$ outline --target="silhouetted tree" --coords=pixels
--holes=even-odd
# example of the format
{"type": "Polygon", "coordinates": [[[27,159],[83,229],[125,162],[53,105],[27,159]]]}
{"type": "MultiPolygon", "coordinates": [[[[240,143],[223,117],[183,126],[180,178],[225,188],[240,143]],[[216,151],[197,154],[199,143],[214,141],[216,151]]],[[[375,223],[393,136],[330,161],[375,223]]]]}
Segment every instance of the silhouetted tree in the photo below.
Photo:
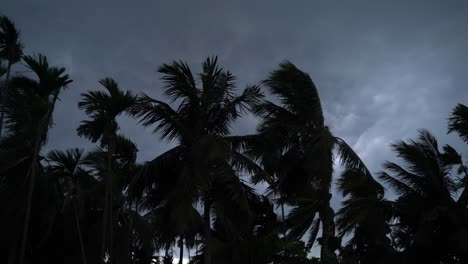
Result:
{"type": "Polygon", "coordinates": [[[326,256],[334,257],[334,251],[339,247],[339,241],[335,235],[334,210],[330,207],[332,177],[333,173],[333,154],[335,150],[340,157],[342,163],[361,171],[366,170],[364,164],[349,146],[341,139],[332,135],[329,129],[324,123],[323,111],[317,89],[309,75],[298,68],[290,62],[279,64],[279,69],[273,71],[267,79],[263,82],[271,94],[279,98],[279,104],[267,100],[260,103],[254,108],[254,112],[262,118],[258,131],[258,135],[248,138],[243,142],[239,143],[254,160],[259,160],[264,167],[268,178],[263,180],[269,183],[271,192],[280,194],[283,203],[286,198],[295,206],[288,217],[288,221],[292,227],[289,235],[298,239],[302,238],[306,232],[310,230],[308,247],[312,247],[321,223],[322,231],[322,236],[320,240],[322,259],[326,256]]]}
{"type": "Polygon", "coordinates": [[[186,232],[204,234],[204,263],[212,263],[211,250],[213,233],[229,226],[230,232],[241,232],[244,221],[248,221],[250,213],[247,196],[250,189],[238,179],[235,168],[257,167],[257,165],[241,155],[231,150],[227,136],[231,125],[241,114],[257,102],[263,96],[257,86],[248,86],[241,95],[234,95],[234,75],[218,67],[216,58],[209,58],[203,64],[203,70],[199,77],[202,87],[197,87],[196,80],[187,64],[180,62],[165,64],[159,68],[164,84],[163,90],[171,103],[178,102],[178,107],[174,109],[167,103],[142,95],[133,111],[134,115],[139,118],[144,126],[155,126],[154,132],[159,133],[162,139],[177,141],[178,145],[144,165],[135,182],[135,191],[141,195],[146,192],[145,203],[146,209],[153,210],[156,218],[165,215],[166,225],[159,235],[165,234],[162,243],[168,245],[178,237],[183,237],[186,232]],[[202,218],[192,205],[200,202],[204,205],[202,218]],[[187,228],[202,228],[193,232],[187,228]],[[214,222],[210,216],[214,213],[214,222]]]}
{"type": "Polygon", "coordinates": [[[12,65],[20,61],[23,54],[23,45],[20,40],[20,32],[16,28],[14,24],[8,17],[4,16],[0,16],[0,62],[4,59],[7,63],[6,69],[1,68],[0,73],[0,77],[4,74],[6,74],[5,85],[2,89],[0,95],[1,100],[0,119],[0,137],[2,136],[4,117],[4,111],[3,106],[5,102],[9,85],[8,85],[10,78],[11,69],[12,65]]]}
{"type": "Polygon", "coordinates": [[[113,240],[114,208],[113,204],[114,200],[115,184],[113,183],[114,173],[112,169],[112,164],[116,148],[118,124],[117,125],[116,117],[131,107],[135,100],[134,96],[129,92],[122,91],[114,80],[109,77],[98,82],[107,90],[107,93],[99,91],[91,91],[82,95],[83,99],[78,103],[78,107],[86,112],[92,119],[83,121],[77,130],[79,135],[87,138],[94,142],[100,141],[100,145],[107,150],[106,155],[106,170],[104,174],[106,183],[105,192],[105,202],[102,221],[101,256],[104,262],[106,249],[107,248],[110,260],[113,260],[113,240]]]}
{"type": "Polygon", "coordinates": [[[407,169],[395,163],[387,162],[385,166],[386,170],[391,173],[384,172],[378,177],[389,185],[398,196],[395,202],[396,214],[398,221],[398,226],[394,232],[399,247],[403,248],[408,262],[421,261],[425,263],[462,263],[466,261],[468,246],[468,221],[466,208],[456,197],[458,188],[450,174],[453,166],[442,161],[443,153],[439,152],[437,140],[428,131],[420,130],[418,140],[408,142],[402,141],[391,146],[397,153],[398,157],[402,158],[407,165],[407,169]]]}

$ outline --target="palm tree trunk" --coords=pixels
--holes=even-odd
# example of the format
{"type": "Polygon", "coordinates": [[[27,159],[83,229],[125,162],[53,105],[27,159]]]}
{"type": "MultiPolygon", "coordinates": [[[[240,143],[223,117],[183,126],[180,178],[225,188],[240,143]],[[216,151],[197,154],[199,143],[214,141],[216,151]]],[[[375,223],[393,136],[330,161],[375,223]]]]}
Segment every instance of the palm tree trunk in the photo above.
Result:
{"type": "Polygon", "coordinates": [[[183,248],[184,246],[183,242],[183,238],[184,237],[180,236],[179,241],[179,250],[180,248],[179,255],[179,264],[182,264],[183,262],[183,250],[184,252],[183,248]]]}
{"type": "Polygon", "coordinates": [[[113,139],[111,143],[110,144],[108,151],[108,170],[109,176],[108,174],[109,188],[109,219],[109,255],[113,263],[113,221],[114,223],[113,214],[113,192],[112,171],[112,158],[114,150],[114,146],[113,141],[115,137],[113,137],[113,139]]]}
{"type": "Polygon", "coordinates": [[[203,254],[204,264],[211,264],[211,258],[210,245],[209,245],[211,241],[211,218],[210,214],[211,208],[211,202],[207,201],[206,201],[204,205],[204,212],[203,216],[205,224],[204,239],[204,247],[203,254]]]}
{"type": "Polygon", "coordinates": [[[41,144],[42,138],[44,134],[48,128],[49,124],[60,90],[59,88],[54,94],[51,106],[49,108],[45,116],[39,121],[36,140],[35,140],[31,165],[28,172],[29,184],[28,188],[26,210],[25,214],[25,218],[23,230],[23,235],[20,250],[20,255],[19,264],[23,264],[29,227],[31,210],[32,200],[36,175],[36,171],[41,144]]]}
{"type": "Polygon", "coordinates": [[[6,100],[8,89],[10,76],[11,66],[12,64],[10,60],[8,63],[6,76],[4,89],[2,89],[0,96],[1,96],[1,100],[0,119],[0,139],[2,136],[3,129],[4,111],[4,106],[6,102],[6,100]]]}
{"type": "Polygon", "coordinates": [[[190,248],[188,244],[187,245],[187,251],[188,261],[190,264],[191,259],[190,248]]]}
{"type": "Polygon", "coordinates": [[[101,252],[100,256],[103,263],[105,262],[105,250],[106,240],[107,222],[108,218],[107,214],[108,212],[108,192],[107,183],[106,181],[105,191],[104,204],[102,220],[102,225],[101,244],[101,252]]]}
{"type": "Polygon", "coordinates": [[[464,189],[460,196],[459,195],[459,200],[461,203],[465,205],[468,204],[468,173],[465,166],[464,165],[462,160],[460,158],[460,166],[461,166],[464,173],[465,173],[465,178],[464,176],[465,181],[464,185],[464,189]]]}
{"type": "Polygon", "coordinates": [[[113,134],[108,147],[107,156],[107,173],[105,181],[106,181],[105,192],[105,202],[103,214],[103,221],[102,240],[101,251],[102,261],[104,261],[106,245],[106,238],[110,238],[109,239],[108,249],[109,251],[109,257],[112,261],[113,254],[112,250],[113,242],[113,216],[112,209],[113,211],[112,190],[112,158],[114,150],[113,142],[115,138],[113,134]],[[107,233],[107,228],[109,232],[108,237],[106,237],[107,233]]]}
{"type": "Polygon", "coordinates": [[[26,207],[25,218],[23,229],[23,233],[21,245],[20,250],[20,255],[19,264],[23,264],[26,247],[27,238],[29,229],[30,218],[32,202],[32,197],[34,189],[35,180],[36,172],[37,159],[39,152],[39,140],[36,140],[31,167],[30,167],[28,175],[29,175],[29,183],[28,187],[26,207]]]}
{"type": "MultiPolygon", "coordinates": [[[[55,105],[59,95],[60,89],[58,89],[54,94],[51,106],[49,108],[44,118],[41,119],[38,125],[37,135],[34,145],[33,156],[31,166],[30,166],[28,175],[29,181],[25,218],[23,230],[23,234],[20,251],[20,255],[19,264],[23,264],[26,247],[27,238],[29,229],[30,218],[32,202],[32,198],[37,170],[38,157],[40,151],[42,138],[46,132],[48,128],[55,105]]],[[[9,75],[6,76],[9,77],[9,75]]]]}
{"type": "MultiPolygon", "coordinates": [[[[132,235],[133,221],[133,216],[130,216],[129,222],[128,233],[128,254],[130,262],[128,263],[134,263],[133,254],[132,255],[133,245],[132,235]]],[[[129,198],[128,205],[128,211],[130,215],[132,212],[132,203],[130,199],[129,198]]],[[[136,215],[136,210],[135,213],[136,215]]]]}
{"type": "Polygon", "coordinates": [[[80,225],[77,207],[76,205],[76,201],[74,198],[72,202],[73,204],[74,211],[74,215],[77,231],[79,240],[82,259],[83,264],[87,264],[85,250],[80,225]]]}
{"type": "Polygon", "coordinates": [[[321,251],[321,259],[324,260],[331,257],[336,257],[335,252],[334,254],[335,249],[331,247],[331,241],[335,236],[335,232],[334,213],[333,209],[329,206],[329,201],[319,210],[319,216],[322,222],[322,228],[321,251]]]}
{"type": "Polygon", "coordinates": [[[281,204],[280,203],[281,208],[282,220],[282,229],[283,237],[286,237],[286,231],[285,220],[284,203],[284,199],[282,194],[280,194],[281,204]]]}

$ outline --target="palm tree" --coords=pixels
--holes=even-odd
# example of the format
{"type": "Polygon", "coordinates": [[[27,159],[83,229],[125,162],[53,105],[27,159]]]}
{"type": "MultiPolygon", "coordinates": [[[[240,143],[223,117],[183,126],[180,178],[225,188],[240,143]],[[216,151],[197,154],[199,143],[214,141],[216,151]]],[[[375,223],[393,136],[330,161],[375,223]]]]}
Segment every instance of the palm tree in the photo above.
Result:
{"type": "Polygon", "coordinates": [[[202,230],[190,231],[192,233],[202,233],[204,238],[204,263],[212,263],[211,253],[213,229],[229,223],[232,231],[242,228],[241,220],[247,220],[249,215],[246,185],[241,183],[234,169],[253,169],[258,166],[242,155],[231,150],[228,135],[230,126],[241,114],[257,103],[262,96],[257,86],[248,86],[241,95],[234,95],[234,75],[218,67],[216,58],[208,58],[203,64],[203,72],[198,76],[201,82],[199,87],[188,65],[182,62],[161,65],[159,71],[163,76],[165,95],[169,97],[170,103],[178,103],[176,109],[167,103],[142,95],[132,112],[144,126],[155,126],[154,132],[160,134],[161,139],[178,142],[177,146],[144,165],[134,184],[134,193],[145,194],[145,206],[150,210],[161,210],[165,208],[172,217],[166,218],[171,224],[172,236],[167,237],[168,241],[173,241],[176,237],[184,234],[192,227],[191,223],[198,223],[202,218],[192,206],[202,202],[204,208],[203,213],[202,230]],[[212,222],[212,212],[216,216],[212,222]],[[227,207],[231,210],[221,210],[227,207]]]}
{"type": "Polygon", "coordinates": [[[367,169],[364,172],[348,166],[343,172],[338,182],[338,189],[343,195],[347,199],[342,202],[343,206],[337,213],[337,225],[340,237],[352,234],[353,235],[342,250],[341,257],[348,260],[355,260],[359,263],[395,263],[395,253],[392,247],[388,236],[391,230],[389,225],[393,219],[393,204],[384,198],[384,187],[374,179],[367,169]]]}
{"type": "Polygon", "coordinates": [[[64,187],[62,187],[65,199],[70,199],[72,205],[74,218],[78,236],[82,262],[83,264],[87,264],[87,259],[84,244],[82,230],[80,223],[79,208],[81,196],[81,187],[79,182],[81,177],[91,177],[82,167],[83,159],[84,157],[82,149],[76,149],[71,149],[64,152],[55,150],[50,152],[47,156],[47,160],[50,165],[49,171],[50,175],[54,176],[61,181],[64,187]]]}
{"type": "Polygon", "coordinates": [[[4,16],[0,16],[0,60],[7,60],[6,77],[6,84],[1,91],[0,98],[1,96],[0,122],[0,138],[2,135],[3,123],[4,115],[3,106],[5,103],[5,98],[7,95],[6,90],[9,88],[8,83],[10,79],[11,66],[16,63],[19,62],[23,54],[23,45],[20,40],[20,32],[16,28],[14,24],[8,17],[4,16]]]}
{"type": "Polygon", "coordinates": [[[399,197],[395,200],[396,215],[398,219],[398,228],[395,233],[400,247],[406,249],[406,254],[409,262],[416,260],[426,263],[443,263],[449,259],[462,258],[461,262],[467,257],[468,233],[468,213],[465,206],[456,200],[458,188],[451,175],[453,164],[445,162],[444,153],[440,152],[436,138],[425,130],[420,130],[418,140],[402,141],[391,146],[397,153],[398,157],[402,158],[407,168],[391,162],[385,163],[385,167],[391,174],[384,172],[378,177],[389,185],[399,197]]]}
{"type": "Polygon", "coordinates": [[[279,194],[282,201],[288,200],[297,206],[290,215],[288,222],[293,223],[292,236],[300,238],[310,229],[310,238],[312,243],[316,236],[321,222],[322,230],[322,236],[320,240],[322,258],[329,256],[333,257],[335,251],[339,245],[335,235],[334,212],[330,205],[332,177],[333,171],[333,154],[335,150],[344,164],[362,171],[366,170],[364,164],[344,140],[334,136],[325,124],[320,99],[315,85],[308,74],[302,71],[290,62],[286,62],[279,65],[279,69],[273,71],[263,83],[272,95],[276,96],[280,104],[266,100],[254,107],[254,112],[262,119],[258,129],[258,135],[238,141],[236,145],[242,147],[250,157],[261,163],[272,179],[265,180],[270,186],[271,192],[279,194]]]}
{"type": "MultiPolygon", "coordinates": [[[[468,143],[468,107],[462,104],[458,104],[453,110],[451,115],[449,119],[448,132],[457,132],[461,139],[466,143],[468,143]]],[[[466,205],[468,205],[468,170],[466,165],[464,165],[463,160],[461,155],[457,153],[454,149],[449,146],[445,146],[444,149],[446,156],[451,164],[455,164],[459,166],[459,174],[463,173],[464,175],[462,182],[464,189],[460,197],[460,201],[466,205]]]]}
{"type": "MultiPolygon", "coordinates": [[[[143,264],[149,263],[155,250],[155,242],[152,235],[153,229],[150,224],[148,215],[141,215],[136,208],[136,203],[128,199],[127,190],[132,177],[138,169],[139,165],[135,163],[136,159],[137,148],[135,144],[127,138],[121,135],[117,135],[114,141],[114,152],[111,163],[112,172],[113,198],[113,215],[112,244],[107,243],[107,249],[109,253],[109,257],[108,262],[128,264],[128,263],[143,264]],[[110,259],[110,254],[112,254],[112,259],[110,259]],[[108,247],[112,246],[112,250],[108,247]]],[[[87,199],[92,201],[92,208],[87,209],[87,216],[83,219],[88,219],[88,226],[87,227],[90,238],[87,243],[97,240],[99,241],[96,245],[91,245],[86,249],[97,255],[91,254],[90,262],[102,262],[102,250],[96,249],[100,243],[102,245],[96,235],[99,228],[98,220],[102,222],[102,218],[107,196],[103,197],[101,195],[107,186],[108,174],[108,152],[106,149],[98,148],[90,152],[83,160],[83,165],[91,176],[96,182],[92,185],[87,187],[87,199]],[[96,221],[91,219],[95,215],[96,221]]]]}
{"type": "Polygon", "coordinates": [[[115,187],[113,181],[114,173],[112,169],[113,157],[116,150],[116,146],[118,126],[116,119],[119,115],[129,109],[134,102],[135,98],[129,91],[125,92],[121,90],[116,82],[110,78],[105,78],[99,82],[108,92],[96,91],[90,91],[82,95],[82,100],[78,103],[78,107],[91,117],[91,120],[82,121],[77,130],[78,135],[89,139],[94,143],[100,140],[100,146],[107,149],[105,165],[106,163],[105,180],[106,184],[105,191],[105,203],[103,212],[101,257],[103,262],[105,257],[106,239],[109,243],[108,247],[110,259],[113,259],[112,249],[113,237],[113,194],[115,187]],[[109,232],[108,236],[105,235],[109,232]]]}
{"type": "Polygon", "coordinates": [[[8,99],[5,105],[6,128],[11,132],[11,136],[4,139],[3,143],[5,147],[14,148],[16,153],[25,150],[22,157],[13,162],[14,167],[26,160],[29,162],[26,180],[28,184],[26,199],[23,234],[20,250],[20,256],[19,263],[23,263],[29,227],[32,198],[36,178],[40,166],[39,161],[39,154],[42,147],[46,141],[48,130],[52,124],[52,116],[55,105],[61,90],[72,82],[67,75],[64,68],[54,67],[49,66],[48,62],[45,56],[40,54],[36,57],[24,56],[25,65],[37,75],[38,81],[24,76],[14,77],[11,81],[11,87],[15,89],[9,91],[8,99]],[[14,142],[20,142],[16,146],[14,142]]]}

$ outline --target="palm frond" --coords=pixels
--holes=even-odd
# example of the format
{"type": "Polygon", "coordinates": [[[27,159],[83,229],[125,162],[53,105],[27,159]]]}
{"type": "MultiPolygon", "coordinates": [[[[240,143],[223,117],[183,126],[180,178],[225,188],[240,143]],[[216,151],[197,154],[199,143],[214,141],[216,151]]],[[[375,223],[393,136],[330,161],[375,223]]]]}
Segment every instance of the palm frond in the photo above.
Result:
{"type": "Polygon", "coordinates": [[[344,170],[338,180],[337,185],[338,190],[341,191],[344,197],[348,196],[355,197],[370,196],[379,197],[383,197],[384,193],[384,187],[377,182],[373,177],[369,175],[363,174],[361,170],[351,167],[344,170]]]}
{"type": "Polygon", "coordinates": [[[293,238],[301,239],[313,224],[316,217],[320,209],[321,203],[317,198],[312,197],[310,198],[302,198],[295,201],[295,207],[292,208],[287,217],[286,221],[290,227],[288,235],[293,238]]]}
{"type": "Polygon", "coordinates": [[[390,162],[385,162],[383,166],[386,170],[395,174],[393,177],[397,178],[406,185],[410,187],[414,190],[418,192],[423,191],[426,186],[427,182],[429,178],[425,176],[421,176],[410,172],[406,170],[398,164],[390,162]]]}
{"type": "Polygon", "coordinates": [[[440,157],[443,163],[443,165],[447,166],[454,165],[462,165],[463,167],[463,163],[461,155],[451,146],[449,145],[445,145],[443,148],[443,152],[440,157]]]}
{"type": "Polygon", "coordinates": [[[219,100],[217,97],[217,102],[221,102],[214,105],[209,108],[209,112],[210,116],[207,121],[207,128],[209,132],[215,134],[224,135],[228,134],[231,124],[244,113],[248,111],[258,104],[263,96],[258,86],[247,86],[247,87],[240,96],[229,95],[230,99],[225,99],[224,102],[219,100]]]}
{"type": "Polygon", "coordinates": [[[202,104],[206,107],[211,107],[221,101],[230,101],[233,96],[233,90],[235,87],[235,77],[228,71],[224,71],[222,68],[218,67],[218,57],[208,57],[202,64],[202,68],[203,70],[201,74],[199,74],[202,84],[202,88],[200,98],[202,104]]]}
{"type": "Polygon", "coordinates": [[[395,192],[399,195],[406,195],[416,193],[416,191],[409,186],[403,182],[385,172],[381,172],[380,174],[379,172],[378,178],[384,182],[390,185],[395,192]]]}
{"type": "Polygon", "coordinates": [[[4,59],[8,61],[12,64],[18,62],[23,54],[23,45],[20,39],[20,32],[15,25],[8,17],[4,16],[0,16],[0,58],[4,59]]]}
{"type": "Polygon", "coordinates": [[[138,98],[136,104],[132,107],[130,111],[132,115],[140,119],[141,124],[146,127],[155,126],[154,133],[159,133],[164,140],[166,138],[170,140],[189,137],[188,132],[181,116],[176,111],[172,109],[170,105],[161,101],[152,98],[144,94],[138,98]]]}
{"type": "Polygon", "coordinates": [[[101,113],[105,111],[109,108],[110,108],[109,103],[110,99],[111,100],[109,95],[102,91],[88,91],[87,93],[83,93],[81,94],[82,98],[83,99],[78,102],[78,107],[80,110],[84,110],[87,115],[93,115],[97,113],[101,113]]]}
{"type": "Polygon", "coordinates": [[[181,161],[184,147],[178,146],[167,151],[151,161],[144,163],[133,179],[130,185],[129,193],[131,197],[140,198],[146,193],[152,201],[157,201],[152,205],[157,207],[158,201],[162,201],[164,194],[168,192],[174,185],[177,181],[177,175],[181,167],[181,161]]]}
{"type": "Polygon", "coordinates": [[[309,249],[313,247],[315,242],[317,238],[318,233],[320,229],[320,219],[318,218],[316,218],[312,224],[310,229],[309,232],[309,236],[307,240],[307,245],[306,245],[309,249]]]}
{"type": "Polygon", "coordinates": [[[284,105],[291,111],[297,114],[303,118],[303,120],[308,120],[308,125],[310,125],[317,128],[323,126],[324,120],[322,109],[316,86],[308,74],[298,69],[295,65],[290,62],[285,62],[280,64],[278,69],[271,72],[269,78],[262,82],[264,83],[272,94],[278,96],[284,105]]]}
{"type": "Polygon", "coordinates": [[[91,120],[82,121],[80,125],[77,129],[78,135],[87,138],[93,142],[97,142],[101,138],[101,145],[103,146],[108,144],[110,134],[115,134],[118,129],[118,125],[115,119],[117,116],[124,112],[129,111],[134,104],[136,99],[129,91],[125,92],[119,88],[117,82],[110,78],[106,78],[99,81],[99,82],[107,91],[107,93],[100,91],[89,91],[86,93],[81,94],[82,98],[78,103],[78,108],[85,111],[85,113],[91,117],[91,120]]]}
{"type": "Polygon", "coordinates": [[[251,176],[252,182],[254,185],[259,183],[261,182],[272,183],[274,178],[265,171],[256,163],[246,156],[242,154],[237,152],[233,152],[232,155],[232,164],[235,169],[241,172],[245,172],[249,174],[251,176]]]}
{"type": "Polygon", "coordinates": [[[128,138],[122,135],[117,135],[114,142],[115,150],[114,150],[116,155],[117,155],[116,159],[121,162],[127,164],[136,162],[137,155],[138,149],[135,143],[133,142],[128,138]]]}
{"type": "Polygon", "coordinates": [[[366,196],[362,197],[354,197],[347,199],[343,202],[343,206],[337,213],[337,226],[341,236],[345,236],[358,229],[364,230],[365,229],[372,231],[366,235],[370,237],[379,231],[384,232],[382,236],[386,235],[384,230],[378,230],[386,225],[388,228],[388,223],[393,219],[394,215],[393,202],[390,202],[381,197],[381,198],[366,196]]]}
{"type": "Polygon", "coordinates": [[[169,98],[173,102],[180,98],[187,98],[193,103],[197,102],[199,98],[200,91],[197,89],[194,78],[189,66],[185,63],[181,62],[174,62],[171,64],[163,64],[160,68],[159,66],[158,72],[163,74],[162,79],[165,85],[163,88],[165,93],[169,98]]]}
{"type": "Polygon", "coordinates": [[[108,117],[107,116],[103,114],[98,114],[100,115],[93,114],[93,120],[87,120],[81,121],[80,125],[77,129],[77,133],[80,137],[84,137],[88,139],[92,142],[94,143],[98,141],[101,137],[104,131],[106,126],[108,126],[109,122],[110,122],[108,117]]]}
{"type": "Polygon", "coordinates": [[[16,89],[18,91],[10,91],[13,92],[17,92],[21,94],[26,95],[28,94],[32,96],[32,95],[36,94],[39,89],[39,82],[35,80],[25,76],[20,75],[18,76],[14,76],[14,77],[10,79],[10,83],[9,84],[10,90],[16,89]]]}
{"type": "Polygon", "coordinates": [[[68,84],[72,82],[68,74],[65,74],[65,68],[61,67],[50,66],[48,62],[47,57],[41,54],[38,54],[33,56],[24,56],[23,59],[25,62],[27,67],[31,69],[39,78],[39,84],[37,93],[43,96],[47,96],[52,94],[58,91],[63,88],[67,88],[68,84]]]}
{"type": "Polygon", "coordinates": [[[451,115],[449,118],[448,133],[457,132],[461,139],[467,143],[468,143],[468,107],[462,104],[458,104],[452,111],[451,115]]]}
{"type": "Polygon", "coordinates": [[[64,174],[69,176],[74,175],[78,167],[81,165],[83,156],[83,149],[76,148],[74,149],[69,149],[65,151],[55,150],[50,151],[47,155],[46,159],[51,165],[51,169],[56,172],[64,174]]]}
{"type": "Polygon", "coordinates": [[[340,158],[341,163],[344,167],[357,170],[362,174],[367,177],[372,177],[367,167],[354,150],[342,139],[338,137],[336,137],[335,136],[338,155],[340,158]]]}

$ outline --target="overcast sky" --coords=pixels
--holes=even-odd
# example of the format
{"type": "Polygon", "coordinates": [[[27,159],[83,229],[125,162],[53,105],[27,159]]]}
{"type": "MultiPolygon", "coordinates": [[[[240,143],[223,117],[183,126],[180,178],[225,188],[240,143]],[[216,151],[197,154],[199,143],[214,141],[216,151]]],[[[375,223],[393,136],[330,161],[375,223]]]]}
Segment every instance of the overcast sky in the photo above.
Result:
{"type": "MultiPolygon", "coordinates": [[[[237,76],[240,90],[248,83],[258,83],[283,60],[289,60],[311,75],[318,88],[325,111],[326,121],[336,135],[345,139],[357,151],[373,172],[379,171],[384,160],[396,160],[389,148],[390,143],[416,136],[417,128],[426,128],[439,138],[440,144],[449,143],[467,156],[466,147],[453,135],[446,135],[446,122],[450,111],[458,103],[468,104],[468,2],[459,0],[443,1],[204,1],[94,1],[2,0],[0,12],[10,17],[21,30],[26,54],[37,52],[47,55],[53,64],[65,66],[74,81],[57,106],[54,115],[56,126],[51,130],[48,148],[91,147],[90,143],[76,135],[75,130],[85,116],[76,107],[81,92],[99,88],[98,80],[107,76],[115,78],[123,88],[160,97],[161,84],[156,70],[159,65],[174,60],[184,60],[196,69],[207,56],[218,55],[221,64],[237,76]]],[[[120,124],[124,133],[138,144],[140,161],[151,159],[168,148],[168,144],[161,144],[149,129],[145,130],[129,119],[122,118],[120,124]]],[[[254,117],[245,117],[232,129],[235,134],[254,133],[257,122],[254,117]]]]}
{"type": "MultiPolygon", "coordinates": [[[[350,143],[373,171],[378,171],[383,160],[394,159],[388,144],[403,138],[414,137],[418,128],[427,128],[439,138],[442,143],[450,143],[462,151],[467,150],[454,135],[446,135],[446,120],[451,109],[458,103],[468,104],[468,1],[352,1],[94,1],[42,1],[3,0],[0,12],[12,18],[21,30],[26,54],[37,52],[47,55],[53,64],[65,66],[74,81],[70,89],[65,92],[54,114],[56,124],[51,132],[48,148],[90,147],[89,143],[76,135],[75,130],[85,115],[76,108],[80,93],[99,88],[98,80],[107,76],[115,78],[123,88],[159,96],[161,84],[156,69],[161,64],[181,59],[188,62],[195,70],[208,55],[218,55],[222,65],[237,75],[240,90],[248,83],[258,83],[283,60],[289,60],[311,75],[319,90],[325,112],[326,121],[334,133],[350,143]]],[[[138,126],[133,120],[121,119],[122,131],[138,144],[141,161],[150,159],[168,148],[167,144],[160,144],[156,136],[138,126]]],[[[254,117],[245,117],[232,129],[235,134],[254,133],[257,122],[254,117]]]]}

